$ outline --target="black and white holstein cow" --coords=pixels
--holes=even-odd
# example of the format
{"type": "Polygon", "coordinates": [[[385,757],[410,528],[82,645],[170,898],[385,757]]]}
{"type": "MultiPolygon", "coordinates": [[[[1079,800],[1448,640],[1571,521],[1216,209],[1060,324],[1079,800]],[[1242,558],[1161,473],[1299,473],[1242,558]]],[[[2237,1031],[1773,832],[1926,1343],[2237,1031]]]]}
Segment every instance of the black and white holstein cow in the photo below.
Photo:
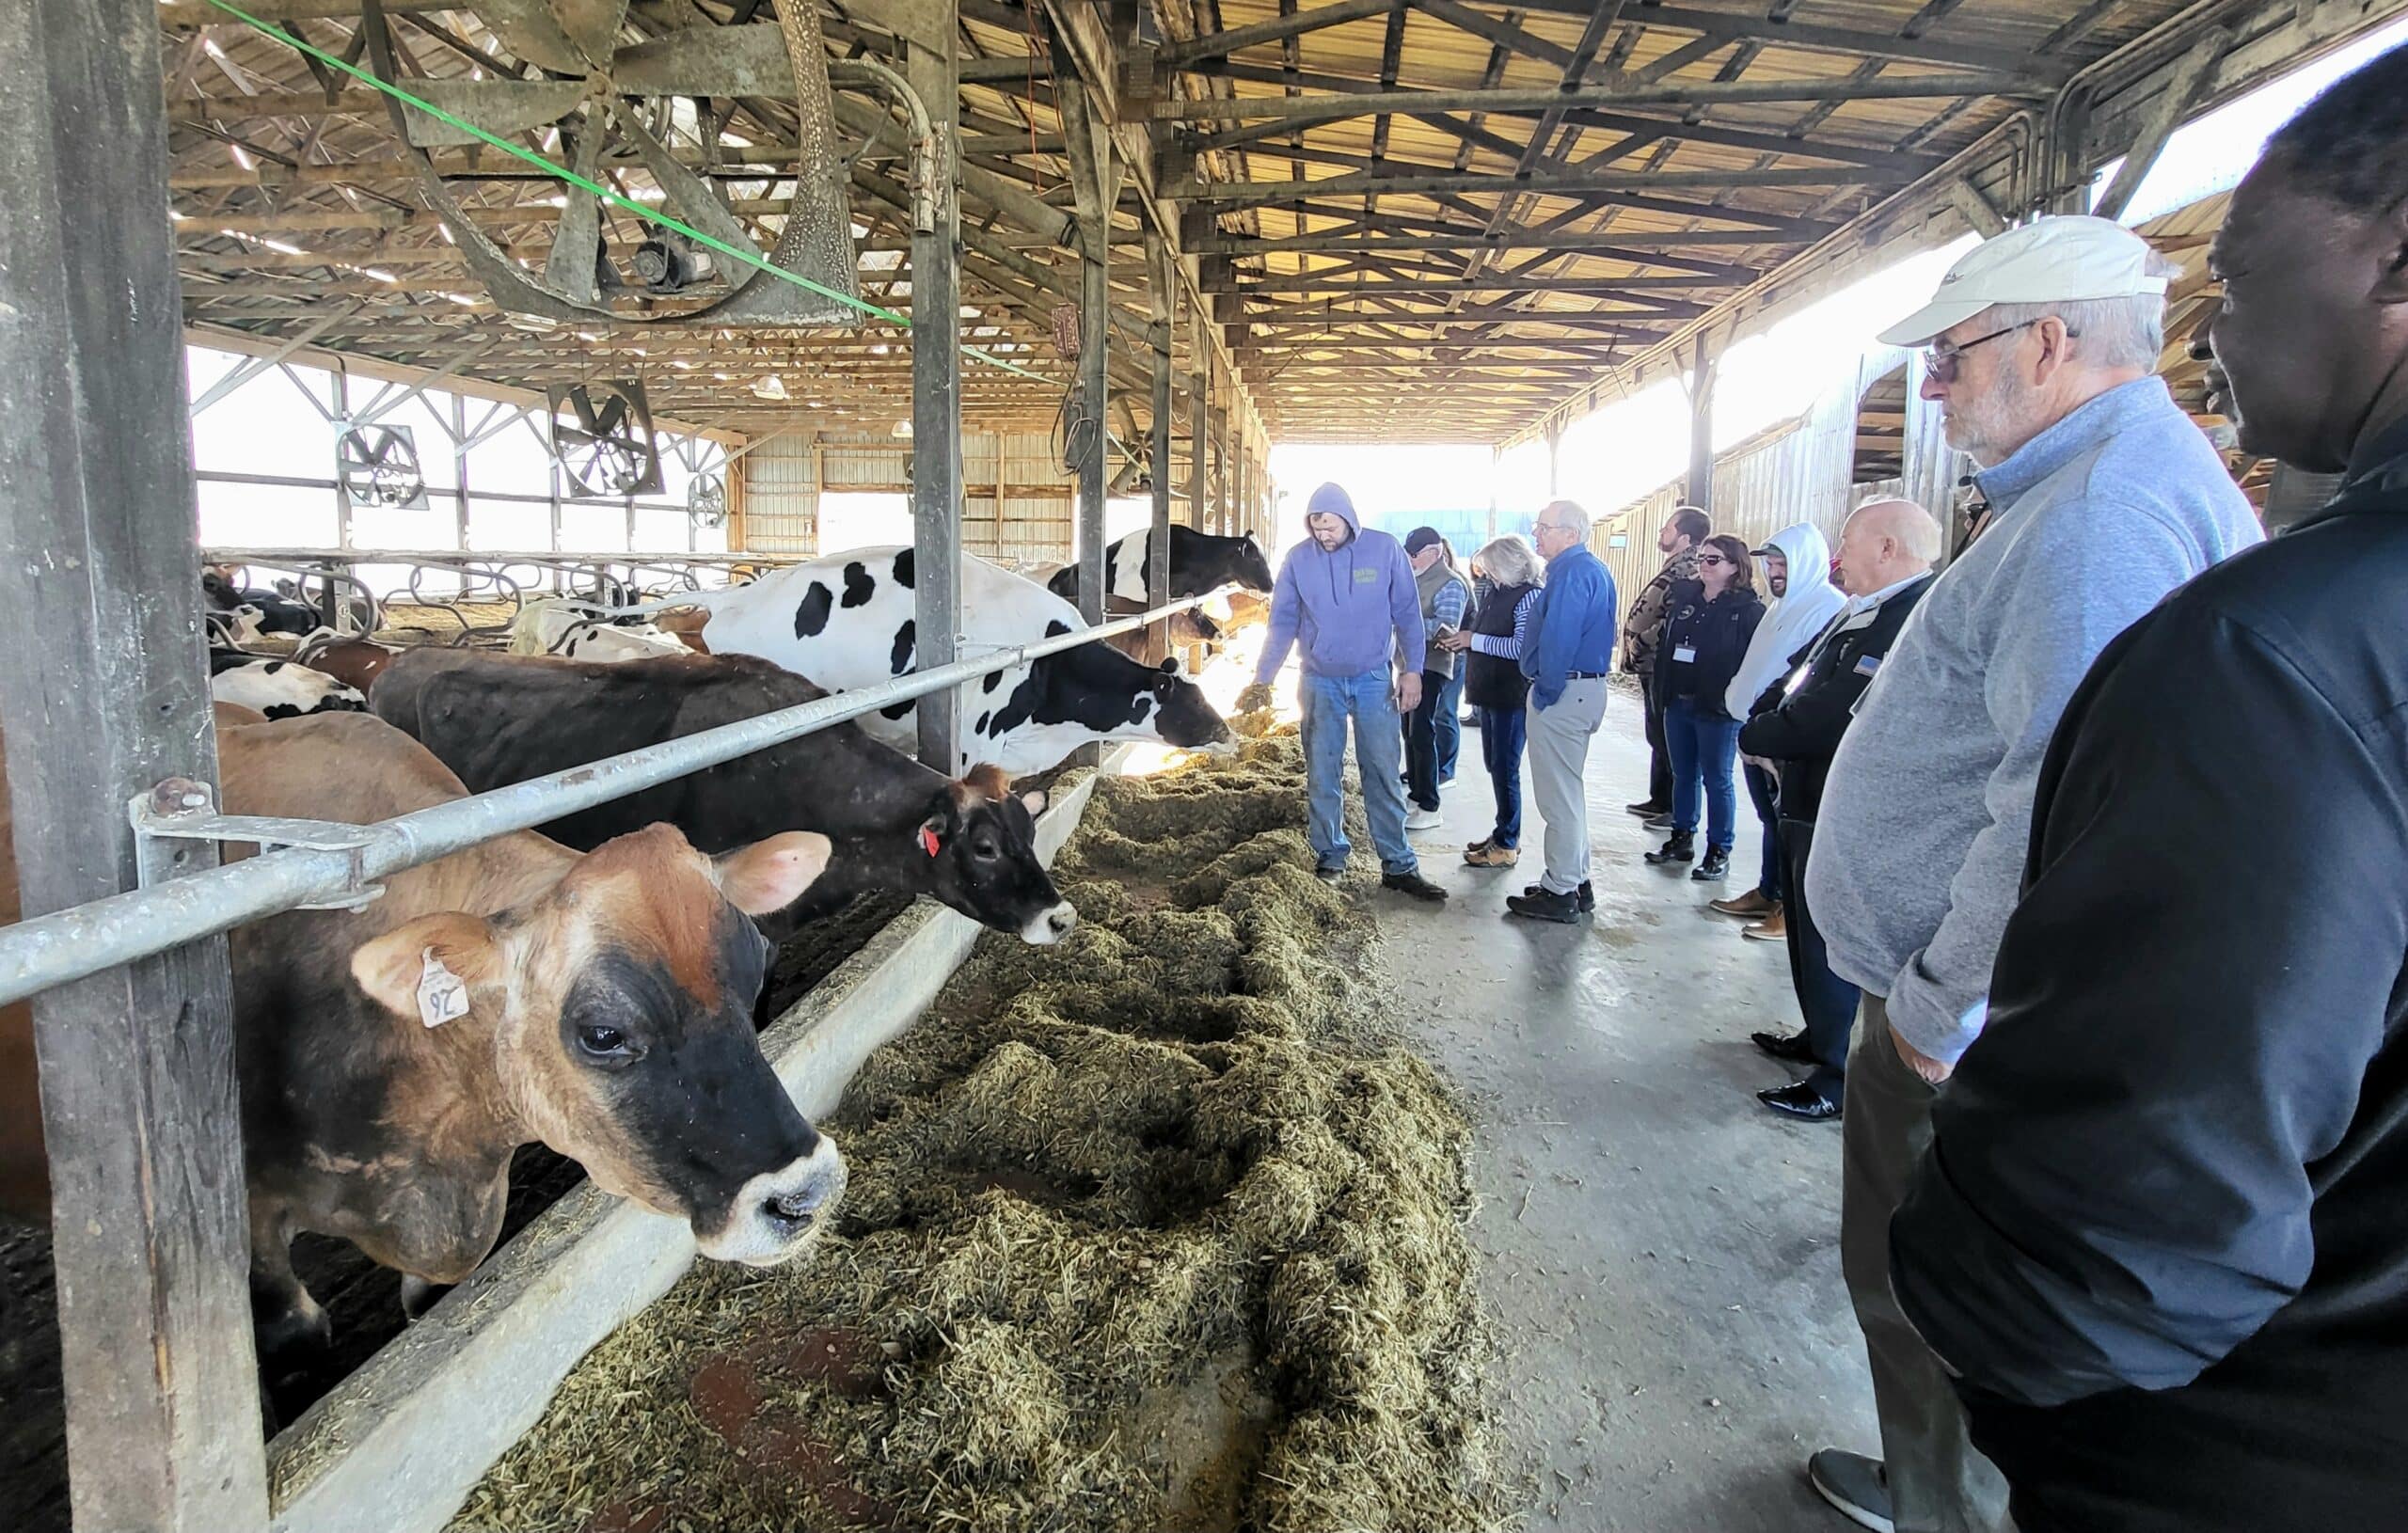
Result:
{"type": "MultiPolygon", "coordinates": [[[[834,844],[828,867],[801,904],[779,913],[773,931],[839,908],[853,895],[873,889],[928,895],[986,925],[1040,944],[1057,941],[1074,926],[1077,913],[1054,886],[1033,845],[1034,817],[1047,806],[1043,792],[1015,794],[990,766],[953,780],[871,738],[848,720],[548,824],[543,830],[572,846],[589,847],[657,821],[675,826],[696,847],[711,853],[792,829],[822,833],[834,844]]],[[[805,679],[752,656],[679,656],[610,663],[428,648],[403,654],[382,672],[372,694],[375,712],[415,736],[479,793],[815,700],[827,694],[805,679]]]]}
{"type": "Polygon", "coordinates": [[[210,652],[211,676],[210,689],[213,701],[255,710],[272,720],[328,712],[364,712],[368,705],[365,694],[332,675],[293,659],[250,655],[236,650],[214,648],[210,652]]]}
{"type": "MultiPolygon", "coordinates": [[[[1189,748],[1228,742],[1228,727],[1194,684],[1180,677],[1175,661],[1151,669],[1098,641],[1006,669],[960,688],[960,747],[956,770],[985,761],[1016,777],[1054,767],[1080,745],[1109,739],[1152,740],[1189,748]]],[[[915,669],[914,550],[905,545],[856,549],[771,572],[752,585],[699,598],[713,613],[704,634],[713,653],[759,655],[835,692],[874,686],[915,669]]],[[[966,554],[960,565],[961,657],[972,658],[1085,628],[1075,606],[1037,584],[966,554]]],[[[903,751],[916,749],[915,704],[905,701],[862,719],[869,734],[903,751]]]]}
{"type": "MultiPolygon", "coordinates": [[[[1175,523],[1170,527],[1168,598],[1173,600],[1206,594],[1229,585],[1266,593],[1274,590],[1275,577],[1266,556],[1251,534],[1233,536],[1208,533],[1175,523]]],[[[1105,611],[1144,612],[1149,604],[1149,573],[1150,528],[1123,536],[1107,545],[1104,561],[1105,611]]],[[[1079,568],[1074,562],[1051,575],[1047,589],[1076,605],[1079,593],[1079,568]]]]}

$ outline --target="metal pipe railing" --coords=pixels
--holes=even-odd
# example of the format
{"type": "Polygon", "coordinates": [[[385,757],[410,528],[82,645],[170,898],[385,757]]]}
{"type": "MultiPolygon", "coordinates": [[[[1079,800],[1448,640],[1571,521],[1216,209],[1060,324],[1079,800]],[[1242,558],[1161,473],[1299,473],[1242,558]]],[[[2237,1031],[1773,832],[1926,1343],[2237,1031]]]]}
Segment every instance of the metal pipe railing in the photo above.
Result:
{"type": "Polygon", "coordinates": [[[360,846],[336,849],[284,847],[223,866],[0,927],[0,1004],[8,1004],[306,904],[345,897],[374,879],[426,863],[496,837],[543,824],[907,700],[1143,626],[1208,599],[1198,595],[1134,615],[701,732],[496,790],[358,827],[360,846]]]}

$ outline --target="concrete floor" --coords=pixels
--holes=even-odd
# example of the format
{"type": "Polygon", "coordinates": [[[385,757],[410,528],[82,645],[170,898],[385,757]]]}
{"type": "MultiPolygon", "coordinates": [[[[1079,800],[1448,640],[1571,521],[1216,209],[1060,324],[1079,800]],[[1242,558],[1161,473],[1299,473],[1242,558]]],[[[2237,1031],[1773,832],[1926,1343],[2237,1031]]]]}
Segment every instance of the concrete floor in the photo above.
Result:
{"type": "Polygon", "coordinates": [[[1733,879],[1722,887],[1645,866],[1640,854],[1659,840],[1621,806],[1643,795],[1646,757],[1634,694],[1616,691],[1588,761],[1590,821],[1598,907],[1593,923],[1553,926],[1507,916],[1503,898],[1538,877],[1540,834],[1526,781],[1523,864],[1496,873],[1464,866],[1460,849],[1493,828],[1478,731],[1465,729],[1460,779],[1444,793],[1445,828],[1416,835],[1425,872],[1454,892],[1443,909],[1374,894],[1403,1015],[1418,1046],[1463,1089],[1476,1118],[1474,1243],[1484,1253],[1502,1352],[1493,1375],[1512,1444],[1537,1456],[1538,1493],[1526,1526],[1598,1533],[1836,1533],[1846,1525],[1803,1482],[1804,1457],[1826,1443],[1877,1453],[1869,1383],[1838,1263],[1840,1129],[1774,1118],[1751,1094],[1793,1078],[1747,1041],[1751,1029],[1798,1026],[1782,944],[1741,940],[1738,923],[1705,910],[1706,901],[1751,884],[1760,835],[1743,788],[1733,879]]]}

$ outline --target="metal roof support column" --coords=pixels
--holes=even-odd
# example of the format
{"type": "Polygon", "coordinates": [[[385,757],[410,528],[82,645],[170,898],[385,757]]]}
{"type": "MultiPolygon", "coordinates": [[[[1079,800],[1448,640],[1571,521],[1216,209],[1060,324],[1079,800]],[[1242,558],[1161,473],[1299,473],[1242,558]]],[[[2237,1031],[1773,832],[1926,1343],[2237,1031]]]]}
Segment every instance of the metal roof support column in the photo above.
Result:
{"type": "MultiPolygon", "coordinates": [[[[917,0],[896,8],[893,18],[906,41],[905,78],[928,118],[932,217],[915,215],[911,245],[912,450],[915,668],[925,670],[951,663],[958,656],[961,533],[961,429],[958,337],[960,233],[958,163],[953,150],[959,111],[957,51],[959,24],[956,0],[917,0]]],[[[919,753],[923,763],[952,776],[958,769],[958,688],[922,697],[916,711],[919,753]]]]}
{"type": "MultiPolygon", "coordinates": [[[[1151,414],[1149,449],[1151,515],[1147,580],[1149,606],[1161,607],[1168,601],[1171,529],[1170,427],[1172,412],[1172,350],[1177,301],[1176,259],[1159,229],[1148,228],[1145,246],[1152,323],[1148,333],[1151,350],[1151,414]]],[[[1154,633],[1164,655],[1170,651],[1167,619],[1154,633]]]]}
{"type": "MultiPolygon", "coordinates": [[[[171,775],[214,782],[216,762],[200,630],[179,289],[166,207],[166,133],[154,0],[24,0],[0,7],[0,182],[14,192],[13,216],[0,221],[0,500],[13,568],[0,609],[0,688],[23,907],[41,914],[133,888],[139,877],[214,865],[214,851],[193,847],[145,863],[129,821],[128,803],[171,775]]],[[[248,1284],[248,1239],[226,946],[214,938],[83,979],[32,1001],[49,1174],[74,1525],[198,1533],[266,1526],[268,1508],[248,1284]]]]}
{"type": "Polygon", "coordinates": [[[1712,443],[1712,398],[1717,377],[1717,362],[1711,356],[1706,336],[1702,331],[1696,338],[1694,365],[1688,381],[1690,406],[1690,454],[1685,493],[1687,503],[1711,513],[1714,457],[1712,443]]]}
{"type": "Polygon", "coordinates": [[[1066,136],[1082,257],[1077,388],[1079,415],[1088,426],[1084,438],[1071,442],[1078,490],[1077,542],[1081,612],[1089,624],[1101,621],[1104,608],[1104,542],[1108,420],[1108,350],[1111,317],[1108,276],[1110,219],[1114,199],[1111,170],[1112,142],[1097,103],[1077,77],[1075,64],[1056,45],[1056,96],[1066,136]]]}

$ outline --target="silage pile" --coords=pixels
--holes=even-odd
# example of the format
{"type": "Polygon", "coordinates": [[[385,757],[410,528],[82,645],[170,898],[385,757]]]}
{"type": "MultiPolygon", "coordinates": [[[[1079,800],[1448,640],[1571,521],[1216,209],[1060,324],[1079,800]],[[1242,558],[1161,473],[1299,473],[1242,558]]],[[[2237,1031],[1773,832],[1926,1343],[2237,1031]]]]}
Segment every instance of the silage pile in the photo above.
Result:
{"type": "Polygon", "coordinates": [[[1387,1044],[1358,971],[1371,935],[1347,895],[1317,882],[1300,832],[1300,758],[1291,736],[1161,778],[1104,781],[1056,875],[1084,918],[1070,941],[1039,949],[989,935],[916,1030],[871,1058],[832,1123],[854,1176],[834,1236],[803,1268],[766,1272],[706,1264],[580,1365],[539,1425],[481,1484],[456,1525],[480,1529],[840,1528],[1341,1530],[1485,1528],[1497,1521],[1489,1429],[1477,1378],[1483,1342],[1466,1240],[1465,1123],[1429,1067],[1387,1044]]]}

